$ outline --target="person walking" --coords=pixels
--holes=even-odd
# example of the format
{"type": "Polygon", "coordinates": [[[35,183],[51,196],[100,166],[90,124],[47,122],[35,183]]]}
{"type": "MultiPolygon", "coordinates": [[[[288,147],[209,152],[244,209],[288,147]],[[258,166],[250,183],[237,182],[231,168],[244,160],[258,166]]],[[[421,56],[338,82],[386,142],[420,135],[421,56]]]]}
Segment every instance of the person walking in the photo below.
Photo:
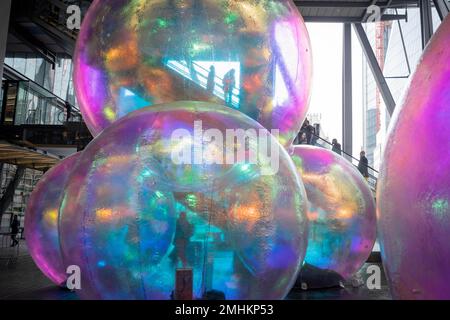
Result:
{"type": "Polygon", "coordinates": [[[215,89],[215,79],[216,77],[215,68],[212,64],[210,67],[209,75],[208,73],[207,86],[207,90],[209,94],[213,94],[215,89]]]}
{"type": "Polygon", "coordinates": [[[19,241],[17,239],[17,234],[19,233],[20,223],[20,222],[17,215],[14,215],[10,226],[11,230],[11,238],[12,242],[11,247],[14,247],[18,245],[19,243],[19,241]]]}
{"type": "Polygon", "coordinates": [[[225,99],[225,104],[228,106],[232,106],[232,103],[233,91],[235,87],[236,82],[235,75],[235,69],[232,69],[226,73],[223,80],[223,87],[225,99]]]}
{"type": "Polygon", "coordinates": [[[332,142],[332,151],[340,155],[342,155],[342,151],[341,144],[338,143],[337,139],[333,139],[332,142]]]}
{"type": "Polygon", "coordinates": [[[368,169],[368,160],[365,155],[365,151],[361,151],[360,154],[360,159],[358,165],[358,169],[363,176],[364,176],[367,180],[369,176],[368,169]]]}
{"type": "Polygon", "coordinates": [[[176,224],[175,237],[174,241],[175,247],[176,260],[180,261],[183,268],[187,267],[188,263],[187,253],[188,249],[188,244],[190,243],[190,239],[193,234],[193,228],[192,224],[188,221],[187,217],[186,212],[181,212],[176,224]]]}
{"type": "Polygon", "coordinates": [[[315,136],[315,130],[314,126],[311,125],[308,120],[308,122],[306,128],[306,134],[307,144],[312,145],[313,145],[313,140],[315,136]]]}

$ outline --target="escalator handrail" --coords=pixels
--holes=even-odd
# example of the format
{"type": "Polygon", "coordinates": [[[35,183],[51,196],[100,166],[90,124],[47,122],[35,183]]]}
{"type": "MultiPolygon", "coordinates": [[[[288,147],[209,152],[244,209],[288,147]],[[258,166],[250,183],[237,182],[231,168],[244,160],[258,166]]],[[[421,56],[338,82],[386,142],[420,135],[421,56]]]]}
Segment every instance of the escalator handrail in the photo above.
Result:
{"type": "MultiPolygon", "coordinates": [[[[328,144],[328,145],[333,146],[333,144],[327,140],[319,136],[314,133],[312,133],[313,136],[323,141],[328,144]]],[[[341,150],[342,153],[354,160],[359,162],[359,159],[356,158],[352,155],[348,153],[343,150],[341,150]]],[[[380,173],[375,169],[368,165],[367,164],[367,168],[378,174],[380,173]]],[[[376,178],[375,176],[374,178],[376,178]]]]}

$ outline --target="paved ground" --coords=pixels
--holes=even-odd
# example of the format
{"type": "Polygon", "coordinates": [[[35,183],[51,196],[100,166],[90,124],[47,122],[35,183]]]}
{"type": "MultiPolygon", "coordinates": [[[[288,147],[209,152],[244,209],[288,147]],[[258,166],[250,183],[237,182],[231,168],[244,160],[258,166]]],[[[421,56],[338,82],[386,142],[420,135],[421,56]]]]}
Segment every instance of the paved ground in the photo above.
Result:
{"type": "MultiPolygon", "coordinates": [[[[21,248],[17,262],[8,266],[4,260],[0,261],[0,300],[77,300],[76,294],[59,288],[54,285],[42,274],[26,251],[25,242],[21,241],[21,248]]],[[[350,283],[346,284],[344,288],[321,289],[304,291],[299,288],[294,288],[286,299],[293,300],[321,300],[325,299],[340,300],[358,300],[391,299],[387,286],[386,281],[383,274],[381,290],[369,290],[366,285],[355,288],[350,283]]],[[[366,271],[367,265],[359,272],[364,283],[368,276],[366,271]]]]}

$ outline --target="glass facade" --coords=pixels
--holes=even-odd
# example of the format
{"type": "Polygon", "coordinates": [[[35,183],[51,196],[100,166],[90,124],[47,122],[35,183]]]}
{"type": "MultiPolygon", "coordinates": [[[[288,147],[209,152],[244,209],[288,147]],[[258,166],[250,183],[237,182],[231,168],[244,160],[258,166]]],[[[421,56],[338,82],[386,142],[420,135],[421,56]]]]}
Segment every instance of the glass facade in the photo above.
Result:
{"type": "MultiPolygon", "coordinates": [[[[419,61],[422,51],[420,12],[418,8],[408,8],[408,20],[394,21],[389,24],[384,24],[384,30],[383,34],[385,39],[384,45],[385,51],[383,72],[396,104],[400,103],[410,76],[419,61]],[[404,45],[402,41],[403,36],[404,45]]],[[[381,163],[382,153],[390,120],[386,107],[382,99],[377,98],[377,87],[370,69],[364,58],[363,67],[363,95],[364,117],[364,140],[369,162],[375,169],[379,169],[381,163]],[[376,133],[374,137],[373,130],[373,122],[374,112],[376,112],[376,133]]],[[[376,52],[377,35],[376,30],[377,24],[366,24],[365,29],[375,53],[376,52]]],[[[433,7],[433,24],[435,31],[441,22],[436,10],[433,7]]],[[[399,14],[404,13],[399,11],[399,14]]]]}
{"type": "Polygon", "coordinates": [[[73,105],[77,106],[72,78],[73,65],[70,57],[62,56],[57,56],[56,63],[54,67],[47,61],[31,53],[16,53],[5,58],[5,64],[11,67],[28,78],[52,93],[59,98],[73,105]]]}

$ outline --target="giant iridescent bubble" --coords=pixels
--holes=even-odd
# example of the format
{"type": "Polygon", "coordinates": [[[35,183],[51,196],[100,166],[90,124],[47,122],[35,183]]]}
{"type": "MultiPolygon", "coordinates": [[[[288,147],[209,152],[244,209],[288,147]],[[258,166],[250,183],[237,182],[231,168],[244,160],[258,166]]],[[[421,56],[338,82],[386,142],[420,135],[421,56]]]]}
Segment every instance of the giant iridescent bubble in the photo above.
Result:
{"type": "Polygon", "coordinates": [[[137,109],[154,104],[185,100],[210,101],[237,109],[256,120],[268,129],[280,129],[280,142],[286,146],[290,145],[298,132],[307,112],[310,91],[312,62],[308,32],[299,11],[291,0],[267,0],[255,1],[225,0],[196,0],[178,1],[156,0],[139,1],[119,0],[95,0],[91,6],[83,22],[75,53],[75,86],[79,103],[87,125],[94,136],[118,119],[137,109]]]}
{"type": "Polygon", "coordinates": [[[58,227],[59,209],[62,200],[64,188],[68,180],[68,178],[80,156],[80,152],[67,158],[54,167],[44,175],[36,186],[28,201],[25,216],[25,225],[24,229],[28,250],[36,264],[45,275],[57,285],[64,286],[67,278],[66,269],[63,263],[60,247],[58,227]]]}
{"type": "Polygon", "coordinates": [[[349,161],[329,150],[310,146],[298,146],[291,149],[292,157],[305,186],[309,204],[308,216],[310,224],[308,246],[305,262],[316,268],[336,272],[346,280],[359,270],[366,261],[372,250],[376,239],[376,224],[375,205],[372,192],[364,178],[349,161]]]}
{"type": "Polygon", "coordinates": [[[307,240],[306,195],[301,181],[289,156],[279,142],[256,122],[242,113],[223,106],[200,102],[179,102],[141,109],[130,114],[106,129],[87,147],[76,168],[76,178],[71,180],[66,192],[61,217],[62,246],[66,264],[80,265],[82,273],[81,297],[100,299],[169,299],[175,288],[175,275],[178,268],[193,268],[194,298],[201,298],[205,292],[216,290],[225,294],[226,299],[281,299],[288,293],[304,257],[307,240]]]}
{"type": "Polygon", "coordinates": [[[407,299],[450,299],[450,161],[450,15],[443,22],[428,45],[414,74],[402,102],[397,108],[391,121],[377,192],[377,212],[379,227],[379,237],[383,262],[394,298],[407,299]]]}

